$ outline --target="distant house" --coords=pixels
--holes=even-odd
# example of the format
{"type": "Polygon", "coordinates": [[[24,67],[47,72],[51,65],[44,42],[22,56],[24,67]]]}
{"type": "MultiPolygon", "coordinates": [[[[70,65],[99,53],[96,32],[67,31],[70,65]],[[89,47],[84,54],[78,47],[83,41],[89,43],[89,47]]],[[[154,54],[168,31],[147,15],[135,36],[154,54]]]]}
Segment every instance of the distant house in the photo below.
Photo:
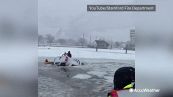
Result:
{"type": "Polygon", "coordinates": [[[96,47],[102,49],[107,49],[109,45],[110,44],[103,40],[95,40],[96,44],[96,47]]]}

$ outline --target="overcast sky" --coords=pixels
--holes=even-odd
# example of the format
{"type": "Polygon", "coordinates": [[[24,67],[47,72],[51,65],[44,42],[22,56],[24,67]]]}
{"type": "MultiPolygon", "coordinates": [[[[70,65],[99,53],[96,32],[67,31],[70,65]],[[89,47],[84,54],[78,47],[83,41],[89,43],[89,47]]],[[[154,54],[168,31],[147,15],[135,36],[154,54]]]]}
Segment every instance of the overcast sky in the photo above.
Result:
{"type": "Polygon", "coordinates": [[[150,32],[148,33],[155,32],[169,32],[173,31],[172,27],[173,23],[172,19],[173,15],[171,11],[173,1],[171,0],[149,0],[151,1],[145,0],[39,0],[38,5],[38,14],[39,34],[44,34],[51,33],[57,37],[58,38],[71,38],[78,37],[76,38],[82,37],[83,33],[84,33],[86,38],[89,39],[90,35],[93,40],[99,38],[116,41],[116,40],[121,41],[125,41],[129,40],[129,33],[130,29],[134,28],[139,31],[136,32],[150,32]],[[156,5],[156,12],[87,12],[87,5],[90,4],[112,4],[110,5],[117,4],[152,4],[156,5]]]}
{"type": "Polygon", "coordinates": [[[128,0],[77,0],[39,0],[38,5],[39,3],[38,10],[39,30],[39,34],[44,34],[51,33],[57,37],[58,38],[64,38],[64,37],[68,38],[77,37],[82,37],[83,33],[84,33],[86,38],[89,39],[90,35],[93,40],[96,39],[103,38],[101,39],[114,40],[125,41],[129,40],[129,32],[131,28],[134,28],[133,20],[132,15],[130,12],[87,12],[87,5],[90,4],[129,4],[134,2],[132,1],[128,0]]]}

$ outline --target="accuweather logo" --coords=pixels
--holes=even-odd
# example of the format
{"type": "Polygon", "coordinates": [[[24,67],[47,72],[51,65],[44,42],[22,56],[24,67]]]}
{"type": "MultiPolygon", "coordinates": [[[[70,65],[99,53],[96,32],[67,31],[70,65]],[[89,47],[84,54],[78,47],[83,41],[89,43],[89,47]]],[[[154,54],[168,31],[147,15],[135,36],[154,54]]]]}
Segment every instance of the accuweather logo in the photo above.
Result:
{"type": "Polygon", "coordinates": [[[155,92],[160,92],[160,89],[148,89],[144,88],[146,89],[129,89],[129,92],[132,92],[130,93],[135,92],[139,93],[152,92],[150,93],[155,92]]]}

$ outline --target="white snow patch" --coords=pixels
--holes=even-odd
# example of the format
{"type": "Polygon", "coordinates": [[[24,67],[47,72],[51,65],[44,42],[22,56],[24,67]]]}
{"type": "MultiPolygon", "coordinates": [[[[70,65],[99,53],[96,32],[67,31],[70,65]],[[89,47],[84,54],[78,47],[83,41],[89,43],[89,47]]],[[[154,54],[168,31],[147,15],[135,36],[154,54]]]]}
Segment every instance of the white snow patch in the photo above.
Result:
{"type": "Polygon", "coordinates": [[[78,74],[76,75],[72,78],[81,79],[87,79],[91,78],[91,76],[86,74],[78,74]]]}
{"type": "Polygon", "coordinates": [[[90,71],[86,73],[89,73],[87,74],[95,75],[99,77],[104,77],[104,75],[108,74],[106,72],[94,71],[90,71]]]}

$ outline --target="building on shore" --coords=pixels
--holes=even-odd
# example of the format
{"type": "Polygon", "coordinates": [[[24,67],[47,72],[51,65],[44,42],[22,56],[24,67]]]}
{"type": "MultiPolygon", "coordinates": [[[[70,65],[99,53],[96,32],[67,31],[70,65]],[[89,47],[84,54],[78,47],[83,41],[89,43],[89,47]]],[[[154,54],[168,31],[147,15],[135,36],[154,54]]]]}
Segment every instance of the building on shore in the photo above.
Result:
{"type": "Polygon", "coordinates": [[[108,49],[109,45],[109,43],[108,43],[104,40],[95,40],[96,44],[96,47],[102,49],[108,49]]]}

